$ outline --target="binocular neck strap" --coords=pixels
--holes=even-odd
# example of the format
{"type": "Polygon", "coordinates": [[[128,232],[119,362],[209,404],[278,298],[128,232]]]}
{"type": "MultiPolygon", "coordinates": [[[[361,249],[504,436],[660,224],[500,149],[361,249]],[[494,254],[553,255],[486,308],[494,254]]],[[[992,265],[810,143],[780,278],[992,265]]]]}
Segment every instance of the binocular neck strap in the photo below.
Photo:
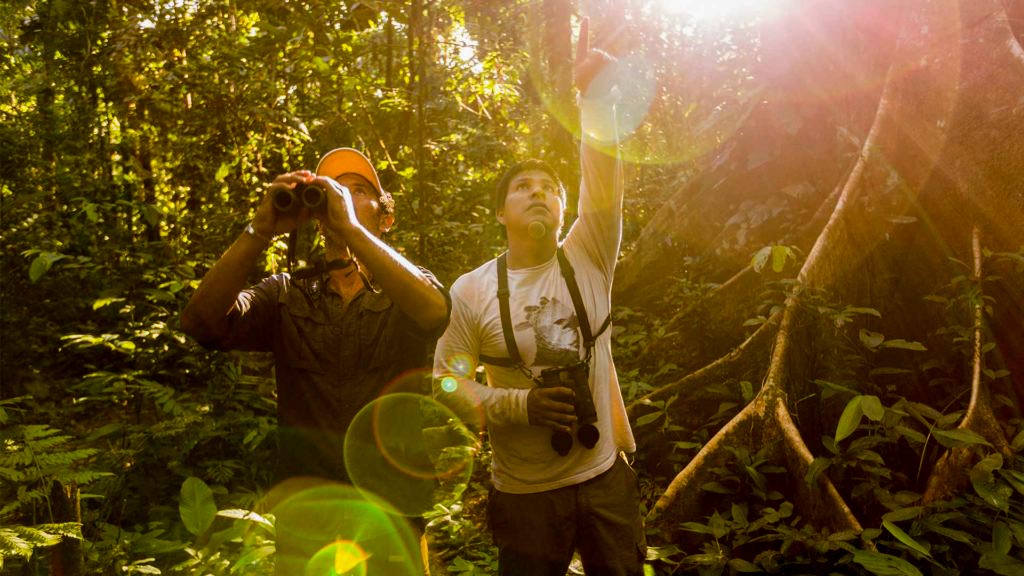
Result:
{"type": "MultiPolygon", "coordinates": [[[[586,359],[589,363],[596,340],[609,326],[611,317],[610,313],[596,335],[592,334],[589,321],[575,277],[574,271],[560,245],[556,251],[560,271],[569,291],[580,328],[586,351],[586,359]]],[[[519,351],[512,327],[509,299],[507,252],[500,255],[497,259],[498,298],[503,334],[510,359],[514,365],[522,370],[526,368],[519,351]]]]}
{"type": "Polygon", "coordinates": [[[597,338],[610,326],[611,314],[608,315],[596,334],[592,334],[587,313],[583,303],[581,295],[574,271],[561,246],[556,249],[556,255],[558,259],[560,271],[565,281],[571,297],[586,350],[586,359],[589,363],[597,338]]]}
{"type": "Polygon", "coordinates": [[[508,283],[507,252],[500,255],[497,260],[497,270],[498,288],[497,295],[499,302],[499,306],[503,335],[509,356],[513,363],[520,365],[524,365],[515,339],[514,332],[511,325],[511,317],[509,301],[510,294],[508,283]]]}

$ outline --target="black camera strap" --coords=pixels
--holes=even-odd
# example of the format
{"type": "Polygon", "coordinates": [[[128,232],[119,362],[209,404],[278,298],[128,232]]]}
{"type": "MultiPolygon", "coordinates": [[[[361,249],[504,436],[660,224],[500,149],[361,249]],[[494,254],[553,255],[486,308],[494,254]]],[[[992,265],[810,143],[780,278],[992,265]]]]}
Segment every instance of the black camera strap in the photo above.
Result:
{"type": "MultiPolygon", "coordinates": [[[[506,367],[516,367],[532,380],[536,379],[523,361],[516,343],[511,321],[508,280],[507,253],[504,253],[497,258],[498,299],[503,335],[510,358],[500,358],[481,355],[480,360],[485,363],[506,367]]],[[[561,246],[556,251],[560,271],[569,291],[580,328],[586,350],[586,359],[589,363],[596,340],[610,325],[611,315],[607,317],[596,334],[592,334],[589,321],[575,277],[574,271],[561,246]]]]}

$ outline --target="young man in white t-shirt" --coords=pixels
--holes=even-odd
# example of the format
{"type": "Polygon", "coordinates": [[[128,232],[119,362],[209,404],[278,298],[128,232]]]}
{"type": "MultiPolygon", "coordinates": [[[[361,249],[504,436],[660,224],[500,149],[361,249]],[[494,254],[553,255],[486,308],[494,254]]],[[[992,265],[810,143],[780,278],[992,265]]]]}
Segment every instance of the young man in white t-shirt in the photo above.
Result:
{"type": "Polygon", "coordinates": [[[575,550],[580,552],[586,574],[642,575],[645,546],[636,475],[623,458],[636,449],[613,363],[609,325],[611,285],[621,237],[622,177],[619,159],[597,149],[616,151],[607,127],[614,125],[614,99],[608,94],[587,94],[591,81],[611,59],[605,53],[588,49],[584,23],[577,52],[576,80],[583,96],[580,101],[583,137],[578,218],[559,244],[566,202],[565,191],[552,167],[536,159],[513,166],[498,184],[495,207],[497,218],[507,232],[508,252],[457,279],[451,290],[453,305],[450,323],[435,350],[435,394],[464,417],[485,419],[493,451],[492,482],[488,511],[502,575],[564,576],[575,550]],[[478,384],[473,377],[478,364],[484,364],[488,385],[478,384]]]}

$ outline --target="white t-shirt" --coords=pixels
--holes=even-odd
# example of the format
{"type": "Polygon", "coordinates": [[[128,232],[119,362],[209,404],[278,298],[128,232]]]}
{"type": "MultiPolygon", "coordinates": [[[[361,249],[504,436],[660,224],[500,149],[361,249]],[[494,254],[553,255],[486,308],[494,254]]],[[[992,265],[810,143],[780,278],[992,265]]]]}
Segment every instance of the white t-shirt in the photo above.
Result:
{"type": "MultiPolygon", "coordinates": [[[[506,493],[532,493],[578,484],[609,469],[620,451],[635,452],[635,443],[627,417],[612,357],[610,328],[597,339],[591,359],[590,384],[601,438],[593,449],[587,449],[574,437],[573,447],[565,457],[551,449],[551,428],[528,424],[527,393],[537,385],[516,368],[485,364],[486,387],[472,380],[481,357],[508,358],[497,296],[498,285],[496,260],[492,260],[459,278],[451,288],[453,307],[449,326],[437,345],[434,364],[435,395],[466,418],[486,420],[493,451],[492,477],[495,488],[506,493]],[[456,376],[457,388],[450,392],[451,378],[442,386],[444,378],[456,376]]],[[[578,218],[562,242],[563,249],[573,268],[592,332],[597,332],[609,314],[611,286],[621,235],[622,175],[618,160],[584,145],[581,152],[583,174],[578,218]]],[[[508,271],[511,321],[522,360],[537,378],[546,367],[572,365],[586,356],[571,297],[554,256],[539,266],[508,271]]]]}

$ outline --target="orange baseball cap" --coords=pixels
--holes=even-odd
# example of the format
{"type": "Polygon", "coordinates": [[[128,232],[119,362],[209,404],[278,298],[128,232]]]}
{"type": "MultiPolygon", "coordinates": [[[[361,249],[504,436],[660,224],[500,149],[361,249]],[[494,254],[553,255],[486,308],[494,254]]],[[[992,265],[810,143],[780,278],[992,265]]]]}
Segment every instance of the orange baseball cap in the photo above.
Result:
{"type": "Polygon", "coordinates": [[[336,178],[349,173],[360,175],[372,184],[380,195],[384,192],[377,174],[369,159],[362,153],[352,148],[337,148],[325,154],[320,160],[316,169],[316,175],[336,178]]]}

